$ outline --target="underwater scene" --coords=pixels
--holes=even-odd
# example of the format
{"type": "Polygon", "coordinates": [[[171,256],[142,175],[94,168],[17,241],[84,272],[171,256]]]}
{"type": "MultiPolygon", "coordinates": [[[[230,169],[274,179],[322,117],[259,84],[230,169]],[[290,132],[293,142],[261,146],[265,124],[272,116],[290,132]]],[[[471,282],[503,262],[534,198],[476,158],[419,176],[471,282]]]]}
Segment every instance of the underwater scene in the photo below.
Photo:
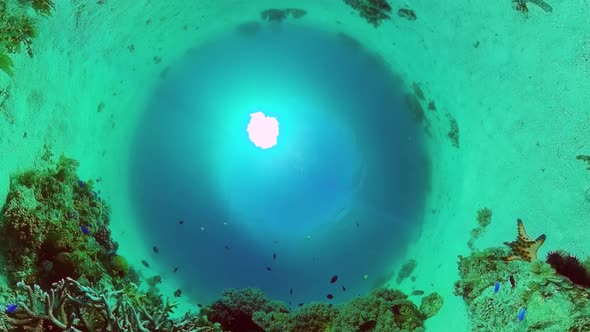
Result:
{"type": "Polygon", "coordinates": [[[0,332],[48,331],[109,332],[521,332],[590,332],[590,2],[585,0],[413,1],[379,0],[0,0],[0,332]]]}

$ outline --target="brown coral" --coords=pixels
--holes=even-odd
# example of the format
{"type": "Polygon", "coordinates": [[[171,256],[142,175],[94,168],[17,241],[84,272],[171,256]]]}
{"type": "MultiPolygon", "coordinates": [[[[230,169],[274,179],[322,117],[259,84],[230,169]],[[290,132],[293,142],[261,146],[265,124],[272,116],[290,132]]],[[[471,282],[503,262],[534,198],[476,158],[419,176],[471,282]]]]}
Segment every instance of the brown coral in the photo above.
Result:
{"type": "Polygon", "coordinates": [[[523,260],[529,262],[537,258],[537,252],[540,247],[544,242],[546,238],[545,234],[542,234],[534,240],[527,234],[521,219],[517,219],[517,227],[518,235],[516,240],[511,242],[504,242],[511,250],[511,254],[503,259],[506,261],[519,260],[523,260]]]}

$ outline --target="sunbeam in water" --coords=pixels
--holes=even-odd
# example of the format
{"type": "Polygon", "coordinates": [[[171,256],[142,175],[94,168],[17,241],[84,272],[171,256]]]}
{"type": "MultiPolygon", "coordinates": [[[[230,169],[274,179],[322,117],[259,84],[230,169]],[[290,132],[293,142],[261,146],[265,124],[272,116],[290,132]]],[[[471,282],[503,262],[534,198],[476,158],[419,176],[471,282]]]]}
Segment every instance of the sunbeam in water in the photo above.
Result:
{"type": "Polygon", "coordinates": [[[297,304],[325,298],[330,293],[332,302],[345,300],[376,287],[391,275],[390,267],[402,255],[410,237],[416,230],[429,180],[428,162],[419,128],[409,115],[398,80],[372,53],[353,47],[343,36],[285,24],[279,29],[263,29],[253,36],[229,34],[196,48],[172,70],[168,78],[156,92],[137,129],[134,154],[130,166],[135,208],[143,223],[144,236],[159,247],[159,256],[170,268],[181,267],[174,275],[185,293],[201,302],[218,297],[223,288],[259,287],[270,297],[297,304]],[[332,275],[338,275],[338,286],[329,282],[332,275]]]}

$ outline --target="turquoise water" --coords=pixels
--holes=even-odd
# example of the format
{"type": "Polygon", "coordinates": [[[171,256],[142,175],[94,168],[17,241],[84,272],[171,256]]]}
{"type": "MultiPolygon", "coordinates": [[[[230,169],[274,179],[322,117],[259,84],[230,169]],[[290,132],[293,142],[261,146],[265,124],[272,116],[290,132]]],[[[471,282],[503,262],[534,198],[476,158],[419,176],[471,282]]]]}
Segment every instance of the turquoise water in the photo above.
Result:
{"type": "Polygon", "coordinates": [[[193,285],[194,294],[212,300],[224,288],[258,287],[274,298],[293,303],[321,300],[333,292],[337,301],[344,301],[370,290],[392,273],[386,262],[400,259],[400,250],[419,227],[413,221],[422,209],[428,184],[429,163],[418,126],[410,117],[404,102],[404,92],[394,74],[377,65],[371,53],[354,47],[340,35],[284,24],[280,28],[264,27],[254,36],[234,32],[195,48],[171,69],[169,78],[162,82],[137,128],[130,171],[134,206],[142,221],[146,238],[160,248],[159,258],[170,268],[179,267],[179,282],[193,285]],[[277,146],[266,150],[258,148],[248,139],[246,129],[251,114],[259,110],[279,120],[280,132],[277,146]],[[326,282],[337,273],[345,286],[345,291],[326,282]],[[362,279],[365,273],[375,277],[370,283],[362,279]]]}
{"type": "Polygon", "coordinates": [[[275,0],[124,1],[0,0],[0,317],[0,331],[262,332],[589,331],[590,235],[590,145],[587,132],[590,125],[590,3],[586,1],[425,2],[397,3],[387,0],[275,0]],[[278,123],[277,144],[264,150],[253,143],[248,128],[257,113],[278,123]]]}

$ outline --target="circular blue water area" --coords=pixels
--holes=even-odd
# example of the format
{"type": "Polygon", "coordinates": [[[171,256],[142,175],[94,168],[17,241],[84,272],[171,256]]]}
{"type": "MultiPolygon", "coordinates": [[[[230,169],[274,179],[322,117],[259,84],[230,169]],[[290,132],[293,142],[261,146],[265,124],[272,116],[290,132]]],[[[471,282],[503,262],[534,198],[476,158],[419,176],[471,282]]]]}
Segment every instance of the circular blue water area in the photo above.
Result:
{"type": "Polygon", "coordinates": [[[159,248],[159,253],[145,260],[157,260],[169,270],[161,277],[174,279],[186,295],[201,303],[215,299],[224,288],[259,287],[270,297],[288,302],[293,306],[333,295],[333,301],[347,300],[380,285],[392,276],[391,266],[404,255],[405,248],[420,226],[423,204],[429,183],[429,163],[419,125],[411,119],[399,80],[375,57],[340,35],[286,24],[264,28],[249,36],[231,33],[191,50],[171,71],[154,95],[137,128],[130,168],[134,204],[146,239],[159,248]],[[257,111],[274,118],[280,123],[277,145],[262,150],[250,141],[247,130],[251,115],[257,111]],[[338,282],[329,283],[333,275],[338,275],[338,282]]]}

